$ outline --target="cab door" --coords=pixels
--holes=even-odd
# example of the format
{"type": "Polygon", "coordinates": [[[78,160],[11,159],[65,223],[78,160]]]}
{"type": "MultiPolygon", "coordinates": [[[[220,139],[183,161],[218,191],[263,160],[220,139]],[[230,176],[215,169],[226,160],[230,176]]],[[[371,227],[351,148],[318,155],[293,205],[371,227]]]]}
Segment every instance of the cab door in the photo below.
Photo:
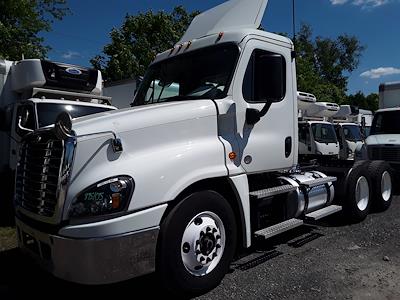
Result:
{"type": "Polygon", "coordinates": [[[297,106],[294,102],[294,85],[291,52],[289,45],[284,46],[258,39],[250,39],[245,45],[238,70],[233,92],[233,96],[237,105],[236,118],[238,132],[237,136],[240,152],[241,165],[247,173],[254,173],[286,169],[291,168],[297,159],[297,106]]]}

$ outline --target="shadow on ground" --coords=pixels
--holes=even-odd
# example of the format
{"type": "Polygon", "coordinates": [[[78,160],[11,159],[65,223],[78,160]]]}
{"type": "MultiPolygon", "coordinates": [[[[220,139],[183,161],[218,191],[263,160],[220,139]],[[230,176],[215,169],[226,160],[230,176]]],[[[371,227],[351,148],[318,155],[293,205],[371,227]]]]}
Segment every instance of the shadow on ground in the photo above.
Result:
{"type": "Polygon", "coordinates": [[[146,295],[146,297],[155,298],[165,297],[165,293],[158,289],[155,283],[156,279],[154,275],[150,275],[116,284],[97,286],[87,286],[75,284],[60,280],[43,271],[28,258],[20,254],[19,249],[12,249],[0,253],[0,299],[8,299],[34,295],[42,299],[54,299],[54,291],[63,296],[62,298],[72,299],[78,296],[89,295],[93,297],[110,297],[110,298],[127,293],[135,297],[146,295]]]}
{"type": "MultiPolygon", "coordinates": [[[[46,295],[42,294],[43,289],[48,289],[62,291],[62,295],[66,297],[70,297],[86,295],[105,297],[114,297],[118,294],[128,293],[135,296],[144,295],[148,298],[168,297],[165,290],[160,289],[155,275],[153,274],[130,280],[121,283],[99,286],[87,286],[70,283],[56,278],[46,272],[41,270],[31,259],[21,254],[18,249],[13,249],[0,252],[0,295],[12,297],[25,296],[30,296],[39,289],[42,299],[46,299],[46,295]]],[[[318,227],[311,225],[305,225],[275,237],[268,240],[257,240],[252,248],[247,250],[237,257],[233,263],[230,272],[242,271],[250,269],[284,254],[283,252],[277,250],[278,246],[285,245],[290,247],[299,248],[310,242],[323,236],[323,234],[318,231],[318,227]]],[[[337,223],[332,220],[327,220],[325,226],[344,226],[346,223],[337,223]]],[[[49,299],[53,294],[49,293],[49,299]]]]}

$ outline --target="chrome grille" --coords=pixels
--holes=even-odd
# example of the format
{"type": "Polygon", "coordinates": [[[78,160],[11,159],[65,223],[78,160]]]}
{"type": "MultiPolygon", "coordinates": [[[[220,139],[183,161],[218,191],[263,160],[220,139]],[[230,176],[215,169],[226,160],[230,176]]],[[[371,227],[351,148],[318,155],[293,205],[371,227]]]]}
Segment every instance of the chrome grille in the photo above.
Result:
{"type": "Polygon", "coordinates": [[[374,146],[370,146],[369,145],[368,150],[369,159],[374,160],[382,160],[394,162],[400,162],[400,147],[392,146],[378,146],[380,147],[374,146]]]}
{"type": "Polygon", "coordinates": [[[23,208],[31,212],[41,216],[50,217],[54,215],[57,203],[58,193],[59,179],[63,156],[63,142],[56,139],[51,131],[45,131],[30,135],[21,145],[19,157],[19,162],[17,167],[16,190],[16,203],[23,208]]]}

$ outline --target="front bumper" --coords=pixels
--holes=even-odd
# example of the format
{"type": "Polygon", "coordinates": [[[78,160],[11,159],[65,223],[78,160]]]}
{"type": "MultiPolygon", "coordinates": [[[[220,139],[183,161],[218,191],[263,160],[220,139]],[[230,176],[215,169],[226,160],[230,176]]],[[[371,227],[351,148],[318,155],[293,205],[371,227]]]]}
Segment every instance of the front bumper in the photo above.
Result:
{"type": "Polygon", "coordinates": [[[66,280],[83,284],[106,284],[125,280],[155,271],[155,262],[156,246],[159,229],[158,227],[117,235],[101,238],[82,239],[74,238],[66,238],[61,236],[43,233],[27,225],[16,217],[16,222],[19,244],[20,248],[26,253],[33,257],[42,267],[57,277],[66,280]]]}

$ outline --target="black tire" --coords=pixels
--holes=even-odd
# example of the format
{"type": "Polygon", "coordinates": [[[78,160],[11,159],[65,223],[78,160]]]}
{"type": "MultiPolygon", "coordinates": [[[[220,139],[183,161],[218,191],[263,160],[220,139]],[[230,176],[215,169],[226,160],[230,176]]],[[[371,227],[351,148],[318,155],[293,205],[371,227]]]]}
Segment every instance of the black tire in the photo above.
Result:
{"type": "Polygon", "coordinates": [[[371,180],[372,188],[372,203],[374,210],[379,211],[383,211],[387,210],[390,206],[392,201],[393,195],[393,185],[392,187],[393,179],[393,175],[390,166],[387,162],[383,161],[372,161],[368,168],[368,172],[370,176],[371,180]],[[386,182],[386,186],[382,182],[384,179],[386,182]],[[387,185],[390,184],[390,187],[387,185]],[[389,183],[387,181],[391,181],[389,183]]]}
{"type": "Polygon", "coordinates": [[[348,219],[352,222],[359,222],[365,219],[369,213],[371,202],[371,181],[367,169],[369,165],[369,162],[357,161],[354,165],[349,174],[347,178],[346,187],[346,198],[343,203],[343,209],[348,219]],[[364,185],[368,185],[361,192],[366,193],[367,197],[361,197],[365,200],[359,202],[360,198],[357,192],[357,186],[361,189],[364,185]]]}
{"type": "Polygon", "coordinates": [[[202,191],[191,194],[173,208],[162,223],[158,241],[156,268],[156,272],[159,279],[165,288],[174,294],[181,296],[192,296],[204,293],[216,287],[221,281],[228,271],[235,252],[237,240],[237,230],[236,223],[233,211],[227,200],[217,193],[213,191],[202,191]],[[200,276],[195,276],[185,267],[182,256],[182,240],[184,232],[194,218],[204,212],[210,212],[218,216],[222,222],[225,232],[225,246],[219,261],[213,269],[207,274],[200,276]]]}

